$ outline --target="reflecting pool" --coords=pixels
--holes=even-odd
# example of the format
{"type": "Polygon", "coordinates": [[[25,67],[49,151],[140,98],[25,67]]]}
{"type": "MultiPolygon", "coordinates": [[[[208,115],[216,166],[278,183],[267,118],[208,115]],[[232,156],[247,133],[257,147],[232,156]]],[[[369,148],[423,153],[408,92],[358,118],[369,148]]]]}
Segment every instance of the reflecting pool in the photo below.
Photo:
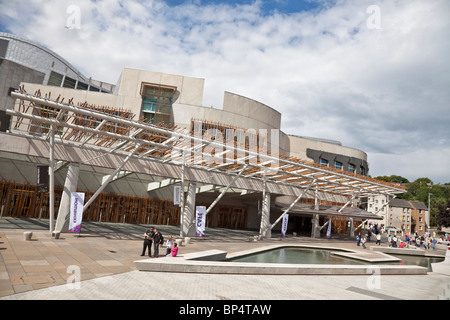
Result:
{"type": "Polygon", "coordinates": [[[280,248],[247,255],[240,257],[233,258],[227,261],[238,262],[267,263],[299,264],[355,264],[357,265],[368,264],[364,262],[337,256],[332,254],[332,251],[323,249],[295,248],[280,248]]]}
{"type": "MultiPolygon", "coordinates": [[[[229,259],[227,261],[236,262],[263,263],[301,264],[329,264],[352,265],[364,265],[371,264],[373,263],[334,255],[333,252],[343,252],[340,250],[332,250],[312,248],[285,247],[256,253],[229,259]]],[[[391,254],[391,256],[401,259],[401,261],[395,262],[388,262],[380,263],[378,264],[401,265],[415,265],[428,268],[428,271],[432,271],[431,264],[444,261],[444,258],[427,257],[422,256],[396,255],[391,254]]]]}

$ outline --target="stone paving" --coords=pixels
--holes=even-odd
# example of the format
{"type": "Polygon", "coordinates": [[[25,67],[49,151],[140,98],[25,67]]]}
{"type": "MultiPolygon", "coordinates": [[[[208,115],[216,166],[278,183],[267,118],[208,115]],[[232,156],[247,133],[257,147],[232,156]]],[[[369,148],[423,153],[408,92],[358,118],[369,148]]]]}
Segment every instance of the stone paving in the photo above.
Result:
{"type": "MultiPolygon", "coordinates": [[[[113,299],[136,300],[142,299],[213,300],[289,300],[308,299],[355,300],[380,299],[384,300],[401,299],[437,300],[450,285],[450,274],[430,272],[426,275],[385,276],[375,279],[370,275],[364,276],[293,276],[193,274],[141,272],[137,270],[134,261],[142,259],[142,235],[148,226],[136,225],[96,223],[83,223],[82,235],[62,234],[60,239],[53,239],[48,230],[48,222],[30,219],[0,218],[0,299],[55,299],[113,299]],[[32,241],[24,240],[24,231],[33,231],[32,241]],[[76,275],[80,275],[80,282],[71,281],[76,275]],[[155,293],[154,287],[165,288],[155,293]]],[[[260,247],[279,242],[278,238],[256,242],[249,242],[248,238],[256,234],[255,232],[218,229],[209,229],[206,239],[194,239],[191,244],[182,245],[179,252],[188,253],[213,249],[224,250],[230,253],[260,247]]],[[[343,239],[320,239],[314,240],[308,237],[293,237],[282,240],[287,242],[304,243],[362,250],[354,242],[343,239]]],[[[168,226],[159,226],[166,239],[169,234],[176,236],[179,228],[168,226]]],[[[164,254],[164,249],[160,248],[160,253],[164,254]]]]}

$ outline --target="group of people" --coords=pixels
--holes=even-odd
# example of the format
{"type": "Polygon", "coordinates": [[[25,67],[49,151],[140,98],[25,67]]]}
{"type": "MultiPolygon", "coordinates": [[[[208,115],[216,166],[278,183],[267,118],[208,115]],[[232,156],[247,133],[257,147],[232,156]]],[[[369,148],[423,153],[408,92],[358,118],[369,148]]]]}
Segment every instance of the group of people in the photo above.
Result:
{"type": "MultiPolygon", "coordinates": [[[[150,229],[146,231],[144,235],[144,239],[143,248],[141,256],[144,256],[148,248],[148,256],[152,258],[159,258],[159,248],[164,242],[164,237],[160,231],[156,228],[151,227],[150,229]],[[154,251],[153,256],[151,253],[151,249],[153,243],[154,251]]],[[[174,242],[172,236],[169,236],[166,242],[166,256],[171,255],[172,257],[176,257],[178,253],[178,247],[176,242],[174,242]]]]}
{"type": "MultiPolygon", "coordinates": [[[[427,234],[420,236],[416,232],[415,234],[410,236],[407,233],[405,236],[405,240],[403,241],[399,239],[399,243],[398,246],[401,248],[407,247],[410,248],[411,246],[419,248],[422,247],[425,249],[431,249],[436,250],[436,246],[437,240],[435,237],[432,237],[428,234],[427,234]]],[[[393,245],[393,247],[397,247],[397,242],[398,241],[392,241],[393,245]]]]}
{"type": "MultiPolygon", "coordinates": [[[[437,239],[436,237],[432,237],[430,233],[426,233],[420,237],[416,231],[414,235],[410,235],[406,234],[403,240],[395,234],[388,236],[388,243],[389,247],[397,248],[410,248],[412,247],[436,250],[437,239]]],[[[370,241],[371,235],[371,231],[374,231],[376,234],[376,245],[381,246],[381,232],[376,228],[374,229],[369,229],[366,236],[362,236],[360,232],[356,238],[357,246],[361,246],[366,249],[366,242],[370,241]]]]}

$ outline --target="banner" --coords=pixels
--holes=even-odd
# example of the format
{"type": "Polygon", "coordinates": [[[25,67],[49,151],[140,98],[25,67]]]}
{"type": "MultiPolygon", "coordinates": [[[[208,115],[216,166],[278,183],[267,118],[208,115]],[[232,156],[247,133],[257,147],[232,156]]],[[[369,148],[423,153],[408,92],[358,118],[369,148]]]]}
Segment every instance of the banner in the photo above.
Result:
{"type": "Polygon", "coordinates": [[[328,225],[326,237],[329,239],[331,238],[331,231],[332,219],[330,218],[328,225]]]}
{"type": "Polygon", "coordinates": [[[85,194],[83,193],[71,192],[70,209],[69,232],[73,232],[80,233],[81,231],[82,216],[83,212],[84,200],[85,194]]]}
{"type": "Polygon", "coordinates": [[[283,217],[282,224],[281,237],[284,238],[286,234],[288,225],[289,214],[284,214],[283,217]]]}
{"type": "Polygon", "coordinates": [[[196,209],[196,236],[203,237],[205,236],[206,222],[206,207],[204,206],[197,206],[196,209]]]}
{"type": "Polygon", "coordinates": [[[174,206],[181,206],[181,186],[174,186],[174,198],[173,203],[174,201],[174,206]]]}

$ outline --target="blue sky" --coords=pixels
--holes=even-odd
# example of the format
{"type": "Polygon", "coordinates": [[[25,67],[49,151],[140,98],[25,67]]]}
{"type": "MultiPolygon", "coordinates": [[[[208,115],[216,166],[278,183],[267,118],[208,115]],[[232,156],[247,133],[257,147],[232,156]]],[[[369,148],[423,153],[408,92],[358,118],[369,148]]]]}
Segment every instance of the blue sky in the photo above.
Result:
{"type": "MultiPolygon", "coordinates": [[[[281,13],[289,14],[298,12],[311,10],[316,8],[320,6],[320,2],[315,0],[262,0],[262,6],[263,11],[267,14],[271,14],[275,10],[281,13]]],[[[230,5],[228,4],[237,5],[247,5],[251,4],[255,2],[255,0],[241,0],[237,1],[215,0],[199,0],[197,1],[193,0],[189,1],[183,0],[166,0],[167,4],[171,6],[175,6],[183,4],[187,2],[195,3],[199,3],[202,5],[214,5],[223,4],[230,5]]]]}
{"type": "Polygon", "coordinates": [[[222,109],[224,91],[236,93],[264,103],[282,113],[282,130],[286,133],[341,141],[343,145],[365,151],[368,155],[371,176],[400,174],[412,181],[420,177],[428,177],[436,183],[450,182],[450,89],[450,18],[450,0],[323,0],[233,1],[125,0],[80,0],[75,2],[80,10],[80,28],[66,29],[69,17],[66,9],[75,3],[70,0],[0,0],[0,29],[40,43],[63,57],[88,77],[115,84],[125,67],[205,78],[203,105],[222,109]]]}

